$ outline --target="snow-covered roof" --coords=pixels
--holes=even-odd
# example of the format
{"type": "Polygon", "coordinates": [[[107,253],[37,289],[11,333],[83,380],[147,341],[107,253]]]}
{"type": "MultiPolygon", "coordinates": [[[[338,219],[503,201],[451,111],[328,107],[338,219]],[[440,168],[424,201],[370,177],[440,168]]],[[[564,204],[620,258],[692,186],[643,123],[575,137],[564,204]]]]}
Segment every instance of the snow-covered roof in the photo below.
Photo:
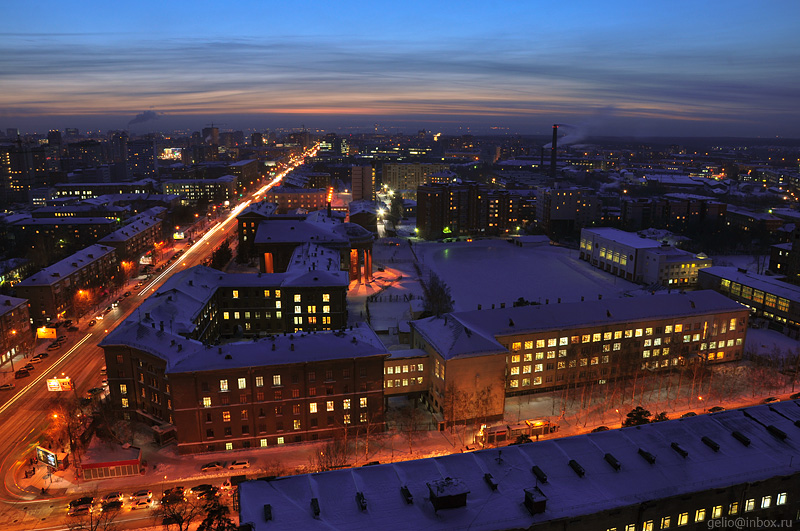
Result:
{"type": "Polygon", "coordinates": [[[727,208],[727,213],[750,217],[754,219],[765,221],[781,221],[781,218],[768,213],[758,212],[743,208],[734,206],[729,204],[727,208]]]}
{"type": "Polygon", "coordinates": [[[79,225],[111,225],[117,221],[103,217],[45,217],[43,218],[26,218],[14,223],[14,225],[37,226],[41,226],[62,225],[66,226],[79,225]]]}
{"type": "MultiPolygon", "coordinates": [[[[125,345],[139,349],[161,358],[167,362],[167,372],[179,372],[183,370],[210,370],[216,366],[212,361],[218,361],[217,354],[230,354],[234,358],[224,359],[220,366],[229,368],[274,363],[288,363],[280,352],[270,351],[270,363],[257,362],[261,351],[271,347],[263,347],[263,340],[227,344],[213,349],[214,357],[209,354],[210,347],[188,338],[195,330],[198,317],[219,288],[310,286],[347,286],[347,272],[309,271],[304,270],[270,274],[228,274],[203,266],[197,266],[175,274],[161,286],[157,292],[146,299],[138,308],[103,339],[100,346],[125,345]]],[[[291,350],[288,342],[283,347],[291,358],[297,360],[300,354],[307,355],[312,359],[334,359],[345,351],[333,349],[334,341],[329,339],[330,345],[307,340],[308,352],[298,349],[291,350]],[[313,354],[313,348],[320,351],[313,354]]],[[[375,355],[374,350],[378,346],[385,351],[373,331],[367,328],[348,331],[348,341],[355,339],[352,355],[375,355]],[[355,348],[359,341],[372,347],[355,348]]],[[[295,334],[295,338],[304,336],[295,334]]]]}
{"type": "Polygon", "coordinates": [[[442,530],[469,529],[473,530],[526,529],[547,521],[583,516],[660,499],[755,482],[800,471],[800,428],[794,423],[800,420],[800,404],[795,400],[633,427],[460,454],[350,469],[248,481],[239,485],[240,523],[250,523],[255,531],[277,529],[329,530],[418,529],[442,530]],[[448,479],[459,488],[455,494],[466,494],[466,506],[434,511],[428,486],[448,479]],[[527,491],[535,489],[545,503],[544,510],[532,515],[524,502],[527,491]],[[573,460],[585,473],[580,477],[569,463],[573,460]],[[271,506],[271,521],[265,521],[265,504],[271,506]],[[546,476],[543,482],[534,472],[534,466],[546,476]],[[317,499],[318,515],[312,510],[312,499],[317,499]],[[366,507],[358,503],[357,492],[362,494],[366,507]],[[683,456],[674,448],[673,443],[687,453],[683,456]],[[789,435],[783,441],[776,430],[789,435]],[[645,456],[654,456],[652,464],[645,456]]]}
{"type": "Polygon", "coordinates": [[[148,214],[142,213],[132,218],[128,224],[117,230],[107,235],[99,240],[100,243],[123,242],[128,240],[162,222],[148,214]]]}
{"type": "Polygon", "coordinates": [[[4,315],[10,311],[14,310],[19,306],[27,303],[27,299],[20,298],[3,295],[0,295],[0,316],[4,315]]]}
{"type": "Polygon", "coordinates": [[[630,247],[638,249],[644,249],[648,248],[659,247],[662,243],[641,236],[636,233],[627,232],[619,229],[608,227],[597,227],[595,228],[586,228],[582,229],[582,233],[593,234],[605,239],[630,247]]]}
{"type": "Polygon", "coordinates": [[[712,275],[722,279],[726,279],[781,297],[794,301],[800,301],[800,287],[781,281],[774,277],[745,272],[735,267],[721,266],[713,266],[699,270],[697,274],[712,275]]]}
{"type": "Polygon", "coordinates": [[[688,293],[661,294],[648,296],[559,304],[537,305],[450,313],[441,318],[431,317],[411,322],[412,326],[446,359],[504,352],[508,350],[495,338],[558,330],[673,318],[679,319],[694,315],[703,315],[715,312],[746,310],[743,306],[712,290],[701,290],[688,293]]]}
{"type": "Polygon", "coordinates": [[[97,244],[85,248],[62,260],[28,277],[15,286],[19,287],[54,284],[92,263],[107,255],[115,252],[115,248],[97,244]]]}
{"type": "Polygon", "coordinates": [[[133,446],[123,447],[116,444],[109,444],[96,437],[91,440],[81,460],[81,468],[96,468],[102,466],[118,466],[125,463],[139,462],[141,457],[141,449],[133,446]]]}

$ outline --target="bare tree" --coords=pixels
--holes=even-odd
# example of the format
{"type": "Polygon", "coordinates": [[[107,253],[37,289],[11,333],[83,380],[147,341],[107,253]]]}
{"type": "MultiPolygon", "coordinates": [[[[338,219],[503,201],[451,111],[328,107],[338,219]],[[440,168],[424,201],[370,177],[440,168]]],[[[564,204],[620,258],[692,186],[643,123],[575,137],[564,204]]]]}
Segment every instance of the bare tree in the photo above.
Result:
{"type": "Polygon", "coordinates": [[[346,435],[347,431],[342,429],[343,434],[327,441],[324,445],[311,456],[310,461],[313,468],[318,471],[325,471],[343,467],[348,464],[353,453],[352,445],[347,439],[346,435]]]}
{"type": "Polygon", "coordinates": [[[203,498],[187,492],[183,498],[173,499],[166,503],[162,502],[154,512],[157,518],[161,519],[162,526],[169,531],[188,531],[192,524],[206,515],[206,506],[209,502],[203,498]]]}
{"type": "Polygon", "coordinates": [[[230,508],[225,504],[220,503],[220,499],[213,499],[205,507],[206,514],[203,520],[197,528],[197,531],[236,531],[238,527],[233,521],[230,516],[230,508]]]}

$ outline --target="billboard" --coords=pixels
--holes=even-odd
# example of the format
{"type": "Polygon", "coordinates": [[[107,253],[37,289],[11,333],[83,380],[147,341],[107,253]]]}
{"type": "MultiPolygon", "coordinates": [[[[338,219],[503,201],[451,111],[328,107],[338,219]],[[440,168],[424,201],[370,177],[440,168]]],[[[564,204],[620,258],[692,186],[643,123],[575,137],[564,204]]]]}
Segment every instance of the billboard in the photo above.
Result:
{"type": "Polygon", "coordinates": [[[48,391],[53,392],[69,391],[74,389],[73,382],[68,378],[53,378],[51,379],[47,379],[47,387],[48,391]]]}
{"type": "Polygon", "coordinates": [[[51,451],[41,447],[37,446],[35,450],[37,460],[50,466],[58,469],[58,461],[57,454],[51,451]]]}
{"type": "Polygon", "coordinates": [[[37,338],[42,339],[56,339],[57,335],[57,331],[56,328],[45,327],[37,328],[36,332],[37,338]]]}

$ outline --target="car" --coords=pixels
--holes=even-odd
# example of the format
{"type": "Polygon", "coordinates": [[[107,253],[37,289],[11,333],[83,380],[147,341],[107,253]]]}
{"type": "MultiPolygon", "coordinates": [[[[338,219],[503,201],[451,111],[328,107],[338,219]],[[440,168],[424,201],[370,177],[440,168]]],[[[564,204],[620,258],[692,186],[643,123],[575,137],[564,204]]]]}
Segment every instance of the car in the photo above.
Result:
{"type": "Polygon", "coordinates": [[[213,486],[210,489],[197,494],[198,499],[210,500],[220,495],[220,491],[217,487],[213,486]]]}
{"type": "Polygon", "coordinates": [[[221,485],[220,487],[219,487],[221,491],[229,491],[232,487],[230,479],[226,479],[221,485]]]}
{"type": "Polygon", "coordinates": [[[790,394],[790,399],[795,400],[800,399],[800,392],[796,393],[795,393],[791,395],[790,394]]]}
{"type": "Polygon", "coordinates": [[[94,326],[96,324],[96,320],[95,319],[91,319],[88,323],[88,326],[94,326]]]}
{"type": "Polygon", "coordinates": [[[715,406],[708,409],[709,412],[712,413],[723,411],[725,410],[725,408],[721,406],[715,406]]]}
{"type": "Polygon", "coordinates": [[[605,426],[598,426],[592,430],[592,433],[607,431],[609,430],[609,427],[605,426]]]}
{"type": "Polygon", "coordinates": [[[72,325],[73,321],[70,319],[68,319],[64,321],[64,326],[68,326],[72,325]]]}
{"type": "Polygon", "coordinates": [[[34,357],[38,357],[42,359],[48,358],[49,356],[50,355],[46,352],[42,352],[34,356],[34,357]]]}
{"type": "Polygon", "coordinates": [[[57,337],[56,341],[59,342],[63,342],[67,340],[67,336],[65,335],[61,335],[57,337]]]}
{"type": "Polygon", "coordinates": [[[138,500],[133,502],[130,506],[131,510],[144,509],[149,509],[152,505],[152,501],[149,499],[138,500]]]}
{"type": "Polygon", "coordinates": [[[105,310],[104,313],[108,313],[112,311],[113,309],[113,305],[112,306],[108,306],[105,310]]]}
{"type": "Polygon", "coordinates": [[[71,509],[76,507],[87,506],[92,506],[93,502],[94,502],[94,498],[89,496],[83,496],[85,497],[78,498],[71,501],[67,506],[71,509]]]}
{"type": "Polygon", "coordinates": [[[184,494],[184,487],[182,486],[175,486],[165,490],[164,493],[165,496],[182,495],[184,494]]]}
{"type": "Polygon", "coordinates": [[[189,492],[199,498],[206,492],[211,490],[215,487],[209,484],[201,484],[195,486],[191,488],[189,492]]]}
{"type": "Polygon", "coordinates": [[[77,516],[92,513],[92,505],[83,505],[69,508],[67,515],[70,516],[77,516]]]}
{"type": "Polygon", "coordinates": [[[763,400],[764,403],[770,403],[779,401],[779,398],[775,397],[768,397],[763,400]]]}
{"type": "Polygon", "coordinates": [[[70,332],[75,332],[79,331],[79,329],[78,327],[73,325],[74,326],[69,326],[67,330],[70,332]]]}
{"type": "Polygon", "coordinates": [[[101,499],[103,503],[104,503],[115,500],[120,501],[120,502],[124,500],[124,495],[120,492],[116,491],[118,492],[112,492],[107,494],[101,499]]]}
{"type": "Polygon", "coordinates": [[[27,363],[23,368],[25,370],[30,371],[28,372],[35,370],[35,366],[31,363],[27,363]]]}
{"type": "Polygon", "coordinates": [[[694,412],[688,412],[682,415],[681,414],[681,418],[687,418],[692,417],[698,415],[694,412]]]}
{"type": "Polygon", "coordinates": [[[98,314],[94,319],[95,320],[102,320],[104,319],[104,315],[101,313],[102,314],[98,314]]]}
{"type": "Polygon", "coordinates": [[[242,469],[249,468],[250,464],[248,460],[235,460],[237,461],[232,461],[230,465],[227,467],[231,470],[238,469],[242,469]]]}
{"type": "Polygon", "coordinates": [[[107,375],[107,366],[103,365],[100,370],[100,374],[104,376],[107,375]]]}
{"type": "Polygon", "coordinates": [[[13,383],[7,383],[0,385],[0,391],[5,390],[12,390],[15,388],[15,384],[13,383]]]}
{"type": "Polygon", "coordinates": [[[54,342],[49,345],[48,344],[47,350],[50,351],[58,350],[61,346],[61,343],[55,342],[54,342]]]}
{"type": "Polygon", "coordinates": [[[132,293],[130,291],[126,291],[123,296],[126,297],[132,296],[131,295],[132,293]]]}
{"type": "Polygon", "coordinates": [[[28,370],[24,369],[20,369],[15,372],[15,379],[19,379],[30,376],[30,372],[28,370]]]}
{"type": "Polygon", "coordinates": [[[104,391],[104,389],[97,387],[93,388],[92,388],[87,391],[87,395],[91,396],[96,395],[102,394],[104,391]]]}
{"type": "Polygon", "coordinates": [[[216,462],[211,462],[201,466],[201,471],[203,472],[219,470],[222,470],[224,467],[223,463],[222,463],[218,461],[214,461],[216,462]]]}
{"type": "Polygon", "coordinates": [[[31,363],[36,364],[40,363],[44,360],[42,358],[38,357],[38,355],[31,357],[31,363]]]}
{"type": "Polygon", "coordinates": [[[118,499],[114,499],[106,502],[103,502],[100,511],[113,511],[120,510],[123,506],[123,502],[118,499]]]}
{"type": "Polygon", "coordinates": [[[150,500],[152,497],[152,491],[143,489],[133,493],[130,497],[131,501],[144,500],[150,500]]]}

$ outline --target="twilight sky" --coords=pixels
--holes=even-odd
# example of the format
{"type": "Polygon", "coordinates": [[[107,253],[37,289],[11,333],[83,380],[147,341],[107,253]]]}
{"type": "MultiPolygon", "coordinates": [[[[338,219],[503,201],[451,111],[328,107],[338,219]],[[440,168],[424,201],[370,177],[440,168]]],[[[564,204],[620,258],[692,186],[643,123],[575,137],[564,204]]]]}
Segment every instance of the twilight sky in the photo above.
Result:
{"type": "Polygon", "coordinates": [[[26,132],[68,127],[122,129],[138,114],[150,110],[160,118],[129,125],[134,132],[202,127],[208,122],[221,122],[220,129],[296,127],[324,128],[386,126],[454,132],[460,127],[482,132],[497,126],[510,132],[545,133],[553,122],[579,125],[594,134],[707,136],[711,135],[800,137],[800,1],[781,1],[531,1],[323,1],[152,1],[124,2],[84,0],[73,2],[41,0],[34,2],[3,2],[0,23],[0,128],[17,127],[26,132]]]}

